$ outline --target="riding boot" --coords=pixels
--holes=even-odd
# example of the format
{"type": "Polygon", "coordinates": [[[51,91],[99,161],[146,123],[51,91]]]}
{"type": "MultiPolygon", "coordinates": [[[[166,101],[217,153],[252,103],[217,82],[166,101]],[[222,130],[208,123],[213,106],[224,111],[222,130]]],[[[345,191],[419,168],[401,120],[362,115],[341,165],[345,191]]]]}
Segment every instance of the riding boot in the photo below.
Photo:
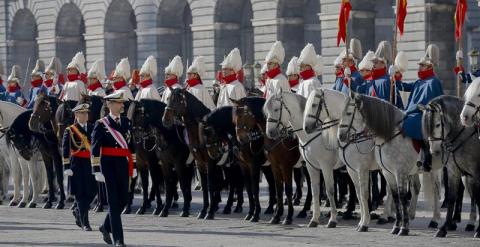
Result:
{"type": "Polygon", "coordinates": [[[377,209],[379,205],[380,198],[380,194],[378,186],[378,175],[379,171],[377,170],[371,172],[371,196],[372,194],[371,202],[371,206],[370,211],[373,211],[377,209]]]}
{"type": "Polygon", "coordinates": [[[431,170],[432,162],[432,156],[429,149],[430,149],[429,146],[428,142],[422,141],[421,142],[421,150],[419,154],[419,158],[417,160],[417,165],[418,167],[422,167],[425,172],[429,172],[431,170]]]}
{"type": "Polygon", "coordinates": [[[300,168],[294,168],[293,171],[294,179],[296,187],[296,189],[295,193],[293,197],[293,204],[295,205],[299,205],[302,197],[303,178],[302,167],[298,167],[300,168]]]}

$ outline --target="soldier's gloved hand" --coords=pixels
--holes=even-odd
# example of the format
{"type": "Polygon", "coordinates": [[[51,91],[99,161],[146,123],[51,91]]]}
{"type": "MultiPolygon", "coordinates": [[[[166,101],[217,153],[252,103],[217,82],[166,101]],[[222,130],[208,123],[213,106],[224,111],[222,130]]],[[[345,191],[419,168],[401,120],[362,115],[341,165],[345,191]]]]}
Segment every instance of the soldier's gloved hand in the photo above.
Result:
{"type": "Polygon", "coordinates": [[[99,182],[105,182],[105,178],[103,174],[100,172],[95,172],[95,180],[99,182]]]}
{"type": "Polygon", "coordinates": [[[388,74],[391,76],[389,77],[393,77],[394,76],[396,71],[395,70],[395,66],[394,65],[390,65],[388,70],[388,74]]]}
{"type": "Polygon", "coordinates": [[[138,174],[137,171],[136,167],[134,170],[133,168],[133,173],[132,178],[136,178],[138,174]]]}
{"type": "Polygon", "coordinates": [[[345,77],[350,77],[351,75],[351,71],[349,67],[347,67],[344,69],[344,73],[345,77]]]}
{"type": "Polygon", "coordinates": [[[73,171],[71,169],[67,169],[64,171],[64,175],[69,176],[73,176],[73,171]]]}
{"type": "Polygon", "coordinates": [[[18,97],[17,96],[16,101],[18,104],[19,105],[23,105],[24,99],[22,97],[18,97]]]}

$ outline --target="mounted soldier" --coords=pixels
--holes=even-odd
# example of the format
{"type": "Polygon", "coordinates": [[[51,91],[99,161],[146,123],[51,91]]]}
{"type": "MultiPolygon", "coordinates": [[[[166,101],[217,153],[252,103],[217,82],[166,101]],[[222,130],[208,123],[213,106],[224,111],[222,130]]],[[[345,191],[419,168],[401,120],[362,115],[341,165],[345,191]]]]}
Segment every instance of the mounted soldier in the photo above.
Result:
{"type": "MultiPolygon", "coordinates": [[[[407,136],[422,143],[422,152],[420,153],[421,157],[419,157],[418,166],[422,166],[425,171],[430,171],[432,163],[432,158],[429,149],[428,141],[424,141],[422,131],[422,118],[423,112],[417,107],[420,105],[427,105],[429,101],[436,97],[444,94],[441,81],[435,76],[434,67],[439,65],[439,54],[440,52],[438,46],[432,44],[427,47],[425,55],[418,61],[418,80],[412,83],[401,83],[402,87],[401,86],[402,91],[410,92],[410,94],[407,105],[405,109],[407,116],[403,123],[403,133],[407,136]]],[[[400,79],[401,73],[401,67],[395,66],[391,69],[395,72],[395,76],[400,79]]],[[[403,60],[405,65],[407,60],[406,57],[402,58],[397,56],[397,60],[403,60]]],[[[399,53],[401,56],[405,53],[399,53]]]]}
{"type": "Polygon", "coordinates": [[[199,100],[208,108],[211,110],[215,109],[215,105],[211,96],[208,91],[203,84],[202,78],[205,72],[205,64],[204,57],[200,56],[195,59],[187,70],[186,90],[193,95],[199,100]]]}
{"type": "Polygon", "coordinates": [[[90,161],[91,134],[94,127],[88,123],[89,104],[81,104],[72,109],[75,116],[75,123],[67,128],[64,133],[62,144],[63,154],[64,174],[71,177],[71,182],[70,193],[75,196],[75,202],[76,206],[73,211],[77,226],[86,231],[92,231],[89,221],[88,212],[90,205],[96,194],[96,183],[95,178],[92,173],[92,169],[90,161]]]}
{"type": "Polygon", "coordinates": [[[307,99],[310,93],[310,92],[317,88],[321,88],[321,83],[318,79],[317,76],[315,67],[319,61],[313,45],[309,43],[305,46],[300,55],[298,61],[299,66],[300,70],[300,76],[302,80],[298,88],[297,94],[301,95],[307,99]]]}
{"type": "Polygon", "coordinates": [[[139,73],[140,79],[140,88],[135,98],[136,101],[140,101],[142,99],[152,99],[156,100],[161,101],[161,97],[153,82],[153,78],[157,77],[157,65],[156,58],[152,56],[149,56],[144,63],[139,73]]]}
{"type": "Polygon", "coordinates": [[[106,93],[103,87],[102,82],[104,81],[105,77],[105,65],[103,60],[98,60],[94,62],[87,75],[88,81],[88,85],[87,89],[88,95],[93,96],[97,96],[102,97],[106,96],[106,93]]]}
{"type": "Polygon", "coordinates": [[[239,49],[235,47],[228,55],[221,64],[222,70],[222,83],[220,87],[220,90],[217,103],[217,107],[228,106],[233,106],[231,99],[236,100],[246,97],[245,89],[241,83],[237,78],[237,74],[242,68],[242,62],[239,49]]]}
{"type": "Polygon", "coordinates": [[[280,41],[276,41],[272,46],[270,50],[265,59],[265,64],[267,65],[267,69],[266,73],[267,77],[266,82],[266,99],[271,95],[273,95],[280,90],[284,92],[290,92],[290,86],[286,78],[281,72],[280,66],[283,64],[285,53],[284,47],[280,41]]]}
{"type": "Polygon", "coordinates": [[[128,58],[123,58],[117,65],[113,74],[112,79],[112,84],[114,91],[114,93],[118,93],[124,96],[124,101],[133,101],[134,99],[131,89],[128,87],[127,82],[131,75],[131,70],[128,58]]]}
{"type": "Polygon", "coordinates": [[[0,93],[0,100],[5,101],[16,104],[24,107],[27,102],[24,97],[19,84],[20,82],[20,68],[18,65],[14,65],[13,67],[12,65],[12,70],[10,75],[7,79],[7,90],[3,92],[0,93]]]}
{"type": "Polygon", "coordinates": [[[0,62],[0,93],[2,93],[6,91],[6,89],[3,84],[4,80],[3,82],[3,66],[0,62]]]}
{"type": "Polygon", "coordinates": [[[40,92],[47,93],[47,89],[43,86],[43,82],[44,62],[40,59],[36,61],[36,65],[31,74],[31,87],[28,94],[28,100],[27,109],[32,109],[34,105],[36,97],[40,92]]]}
{"type": "Polygon", "coordinates": [[[260,72],[259,81],[260,87],[258,88],[262,93],[262,94],[265,98],[266,92],[266,83],[267,77],[266,73],[268,69],[267,64],[264,64],[261,69],[260,72]]]}
{"type": "Polygon", "coordinates": [[[360,73],[357,69],[357,61],[359,61],[362,56],[362,47],[361,42],[357,39],[350,39],[350,47],[347,55],[347,49],[343,50],[339,57],[341,60],[342,65],[341,68],[343,80],[336,81],[334,88],[334,90],[340,91],[346,94],[349,94],[350,89],[357,93],[359,87],[364,83],[364,81],[360,73]]]}
{"type": "Polygon", "coordinates": [[[179,79],[183,74],[183,69],[184,69],[182,61],[180,56],[175,56],[169,64],[165,69],[165,82],[164,80],[165,85],[165,89],[162,95],[161,100],[162,102],[167,103],[173,89],[179,88],[183,88],[182,87],[179,83],[179,79]]]}
{"type": "Polygon", "coordinates": [[[370,88],[373,84],[374,83],[373,76],[373,69],[374,65],[373,60],[375,56],[374,52],[372,51],[368,51],[361,61],[358,66],[359,72],[363,79],[363,83],[357,87],[356,92],[360,93],[361,94],[368,94],[368,92],[370,88]]]}
{"type": "Polygon", "coordinates": [[[67,66],[67,81],[64,86],[62,92],[61,96],[61,100],[65,102],[72,102],[69,106],[73,108],[80,99],[82,94],[87,94],[87,90],[84,79],[86,75],[85,60],[84,56],[82,52],[78,52],[72,59],[72,60],[67,66]]]}
{"type": "MultiPolygon", "coordinates": [[[[103,240],[108,244],[112,244],[110,233],[112,234],[115,246],[124,246],[124,240],[122,224],[120,215],[128,200],[129,181],[134,175],[135,152],[131,134],[132,125],[129,119],[125,117],[121,116],[124,106],[125,98],[121,90],[105,97],[110,114],[95,123],[92,136],[91,161],[96,180],[100,182],[105,182],[107,191],[107,200],[109,205],[109,209],[104,221],[99,229],[103,236],[103,240]]],[[[116,73],[128,71],[120,69],[116,73]]],[[[117,76],[125,76],[118,73],[117,76]]]]}
{"type": "Polygon", "coordinates": [[[128,82],[128,86],[130,89],[134,98],[136,98],[137,95],[139,91],[140,77],[140,71],[137,69],[133,69],[132,71],[130,80],[128,82]]]}
{"type": "Polygon", "coordinates": [[[61,81],[64,80],[63,75],[62,73],[61,75],[61,65],[59,59],[53,56],[50,62],[45,71],[45,78],[44,85],[47,89],[48,95],[53,96],[59,96],[61,91],[62,91],[62,86],[61,81]]]}

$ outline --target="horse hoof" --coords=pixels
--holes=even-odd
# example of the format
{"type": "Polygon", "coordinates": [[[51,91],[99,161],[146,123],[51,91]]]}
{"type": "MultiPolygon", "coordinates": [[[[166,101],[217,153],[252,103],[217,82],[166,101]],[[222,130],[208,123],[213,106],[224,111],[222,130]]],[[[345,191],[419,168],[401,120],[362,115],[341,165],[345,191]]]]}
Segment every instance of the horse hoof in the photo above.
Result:
{"type": "Polygon", "coordinates": [[[296,206],[300,205],[301,202],[300,199],[296,199],[293,201],[293,205],[296,206]]]}
{"type": "Polygon", "coordinates": [[[151,207],[151,203],[149,202],[145,204],[145,209],[150,209],[151,207]]]}
{"type": "Polygon", "coordinates": [[[226,214],[231,214],[231,207],[229,206],[225,206],[223,212],[221,213],[226,214]]]}
{"type": "Polygon", "coordinates": [[[144,215],[146,210],[144,207],[140,207],[136,212],[136,215],[144,215]]]}
{"type": "Polygon", "coordinates": [[[28,204],[28,208],[36,208],[36,206],[37,204],[33,202],[32,202],[28,204]]]}
{"type": "Polygon", "coordinates": [[[465,230],[465,231],[470,232],[474,231],[475,227],[475,225],[469,224],[467,224],[465,230]]]}
{"type": "Polygon", "coordinates": [[[152,215],[157,216],[161,213],[161,208],[160,207],[156,207],[152,213],[152,215]]]}
{"type": "Polygon", "coordinates": [[[291,225],[292,223],[292,219],[290,218],[285,218],[283,222],[281,223],[284,225],[291,225]]]}
{"type": "Polygon", "coordinates": [[[129,205],[125,207],[122,213],[123,214],[130,214],[131,212],[131,208],[129,205]]]}
{"type": "Polygon", "coordinates": [[[177,202],[173,202],[171,206],[172,209],[178,209],[179,206],[177,202]]]}
{"type": "Polygon", "coordinates": [[[269,223],[272,224],[279,224],[280,222],[280,217],[273,217],[270,221],[269,223]]]}
{"type": "Polygon", "coordinates": [[[182,217],[189,217],[189,212],[187,211],[182,211],[179,216],[182,217]]]}
{"type": "Polygon", "coordinates": [[[393,227],[392,232],[391,230],[391,234],[396,235],[400,232],[400,227],[395,227],[397,226],[393,227]]]}
{"type": "Polygon", "coordinates": [[[247,214],[244,219],[245,221],[249,221],[253,218],[253,214],[247,214]]]}
{"type": "Polygon", "coordinates": [[[46,202],[46,203],[43,207],[43,209],[51,209],[52,207],[52,203],[50,202],[46,202]]]}
{"type": "Polygon", "coordinates": [[[19,203],[17,207],[18,208],[25,208],[26,204],[26,202],[23,202],[23,201],[19,203]]]}
{"type": "Polygon", "coordinates": [[[204,219],[206,215],[206,212],[202,211],[198,214],[197,219],[204,219]]]}
{"type": "Polygon", "coordinates": [[[234,213],[242,213],[243,209],[243,207],[239,205],[238,204],[234,210],[234,213]]]}
{"type": "Polygon", "coordinates": [[[403,228],[402,227],[398,234],[398,236],[408,236],[409,234],[409,229],[403,228]]]}
{"type": "Polygon", "coordinates": [[[74,204],[76,203],[72,204],[70,208],[68,209],[73,210],[76,208],[76,204],[74,204]]]}
{"type": "Polygon", "coordinates": [[[363,226],[359,226],[357,230],[359,232],[368,232],[368,226],[362,225],[363,226]]]}
{"type": "Polygon", "coordinates": [[[260,218],[258,215],[257,216],[253,216],[250,220],[251,223],[255,223],[259,222],[260,218]]]}
{"type": "Polygon", "coordinates": [[[299,212],[297,216],[297,218],[306,218],[307,216],[307,212],[303,210],[299,212]]]}
{"type": "Polygon", "coordinates": [[[457,224],[455,223],[451,223],[453,224],[449,224],[447,227],[447,230],[450,231],[456,231],[457,227],[457,224]]]}
{"type": "Polygon", "coordinates": [[[71,203],[75,202],[74,201],[74,197],[68,197],[66,200],[66,202],[71,203]]]}
{"type": "Polygon", "coordinates": [[[207,220],[213,220],[214,219],[214,215],[216,215],[212,212],[211,212],[207,213],[207,214],[204,219],[207,220]]]}
{"type": "Polygon", "coordinates": [[[56,205],[55,209],[58,210],[64,209],[65,205],[63,201],[61,201],[56,205]]]}
{"type": "Polygon", "coordinates": [[[269,215],[269,214],[273,214],[274,213],[274,209],[272,205],[268,207],[264,212],[264,214],[269,215]]]}
{"type": "Polygon", "coordinates": [[[480,238],[480,232],[476,232],[473,238],[478,238],[476,239],[480,238]]]}
{"type": "Polygon", "coordinates": [[[387,218],[388,222],[389,223],[393,223],[397,220],[393,217],[389,217],[387,218]]]}
{"type": "Polygon", "coordinates": [[[164,217],[168,217],[169,213],[167,210],[162,210],[160,214],[159,213],[159,217],[166,218],[164,217]]]}
{"type": "Polygon", "coordinates": [[[352,220],[354,219],[353,212],[349,211],[347,211],[343,214],[342,219],[345,220],[352,220]]]}
{"type": "Polygon", "coordinates": [[[10,201],[9,205],[7,206],[12,207],[14,207],[18,205],[18,203],[14,201],[10,201]]]}
{"type": "Polygon", "coordinates": [[[104,211],[104,210],[103,206],[98,206],[94,211],[95,213],[99,213],[104,211]]]}
{"type": "Polygon", "coordinates": [[[434,236],[435,237],[439,238],[443,238],[446,237],[447,233],[448,232],[444,229],[442,228],[438,230],[434,236]]]}
{"type": "Polygon", "coordinates": [[[429,226],[428,224],[428,228],[433,228],[434,229],[438,228],[438,223],[434,221],[430,221],[429,226]]]}
{"type": "Polygon", "coordinates": [[[336,228],[337,224],[337,222],[331,221],[329,221],[327,225],[327,228],[336,228]]]}
{"type": "Polygon", "coordinates": [[[318,227],[319,223],[315,221],[310,221],[308,225],[306,226],[310,228],[314,228],[318,227]]]}
{"type": "Polygon", "coordinates": [[[380,215],[379,215],[375,213],[371,213],[370,215],[370,219],[372,220],[376,220],[380,219],[380,215]]]}

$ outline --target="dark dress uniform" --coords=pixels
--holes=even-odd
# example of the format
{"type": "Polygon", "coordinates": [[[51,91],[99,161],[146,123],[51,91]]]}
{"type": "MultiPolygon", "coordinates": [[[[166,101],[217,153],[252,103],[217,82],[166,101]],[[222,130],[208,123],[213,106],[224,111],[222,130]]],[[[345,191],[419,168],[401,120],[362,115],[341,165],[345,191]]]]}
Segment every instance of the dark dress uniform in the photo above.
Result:
{"type": "Polygon", "coordinates": [[[90,160],[90,150],[91,134],[94,127],[90,124],[85,124],[86,129],[79,124],[75,123],[67,128],[64,133],[62,145],[63,151],[63,162],[66,170],[71,169],[73,173],[71,179],[70,194],[75,195],[75,202],[77,206],[74,210],[74,214],[84,230],[91,230],[88,217],[88,211],[91,204],[96,195],[97,189],[95,178],[92,172],[92,168],[90,160]]]}
{"type": "Polygon", "coordinates": [[[112,114],[102,119],[98,120],[95,124],[92,135],[92,165],[95,172],[101,172],[105,179],[107,195],[107,201],[109,205],[109,209],[103,224],[99,229],[104,235],[105,242],[105,232],[112,233],[115,244],[119,242],[123,244],[124,240],[121,218],[121,212],[127,203],[128,199],[129,180],[133,173],[133,162],[135,162],[134,146],[131,140],[131,122],[125,117],[121,116],[118,121],[112,118],[112,114]],[[110,127],[122,135],[128,146],[128,149],[124,149],[117,141],[102,121],[106,121],[109,123],[110,127]],[[130,158],[127,157],[131,154],[130,158]]]}

